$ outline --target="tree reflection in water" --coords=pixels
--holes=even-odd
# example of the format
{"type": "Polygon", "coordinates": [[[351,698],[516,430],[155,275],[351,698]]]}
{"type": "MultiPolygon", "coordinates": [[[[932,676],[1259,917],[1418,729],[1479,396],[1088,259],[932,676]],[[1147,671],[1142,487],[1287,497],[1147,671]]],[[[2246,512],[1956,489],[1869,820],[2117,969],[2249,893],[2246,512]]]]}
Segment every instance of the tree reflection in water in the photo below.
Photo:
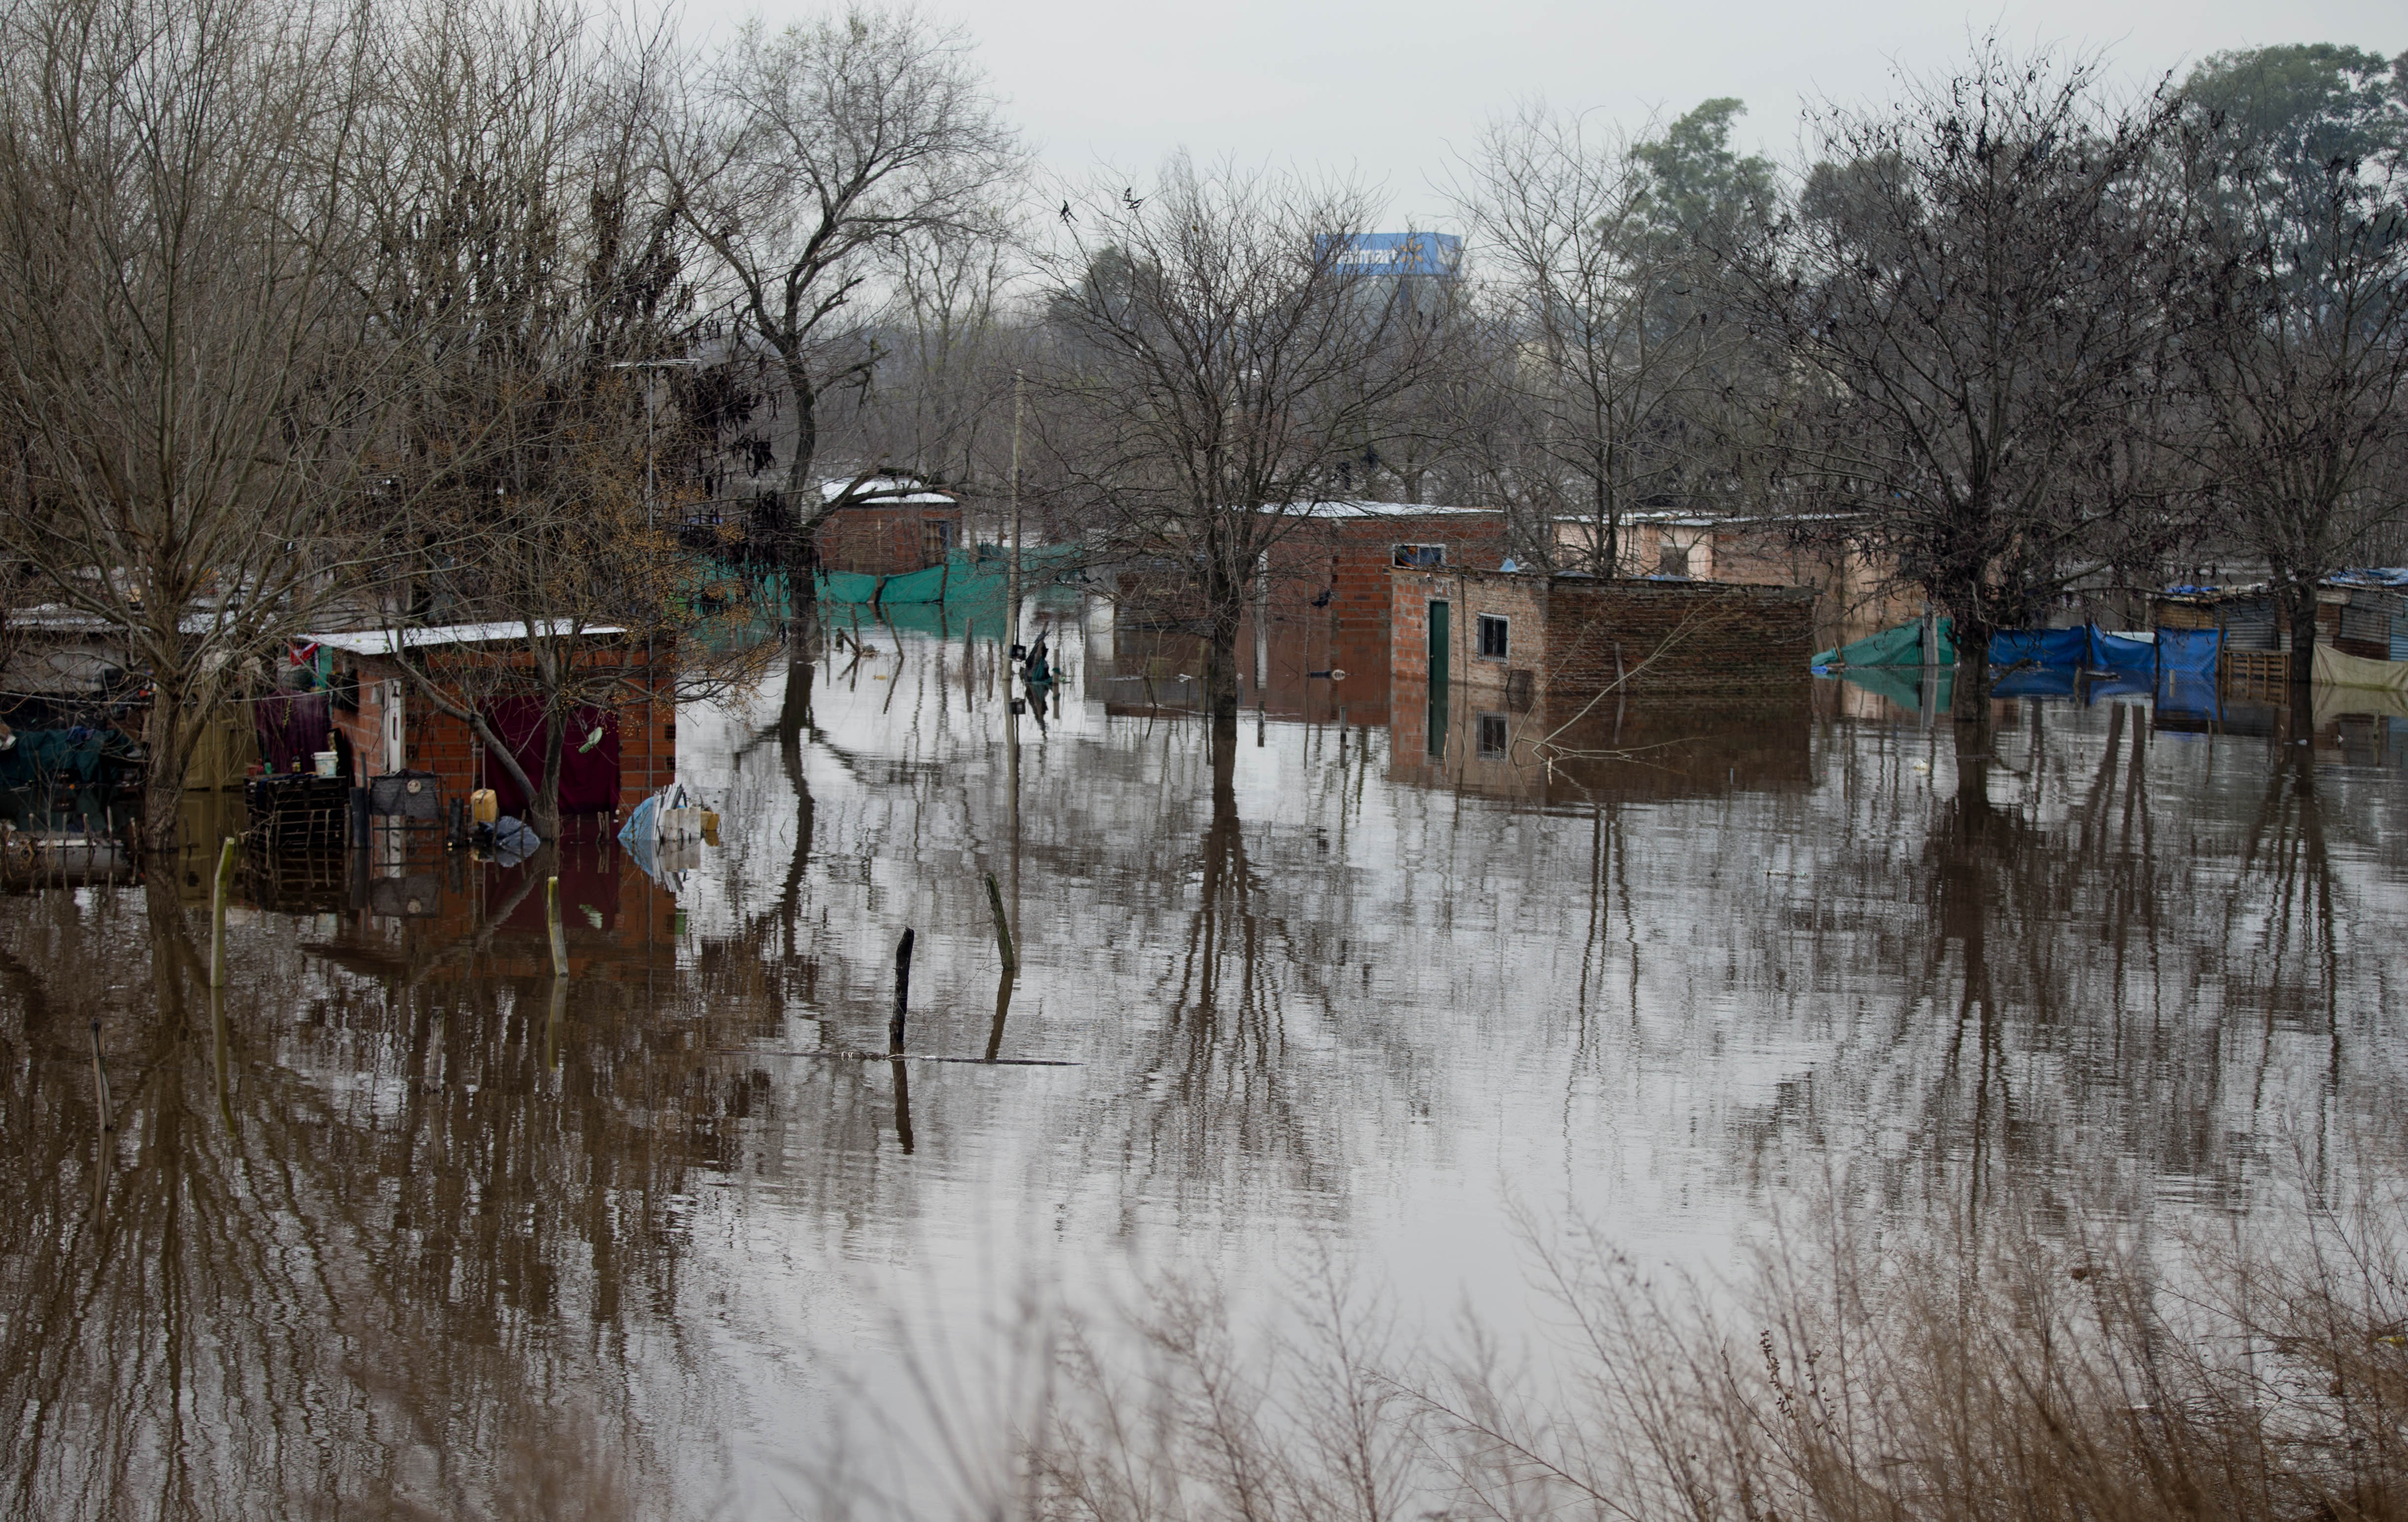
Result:
{"type": "Polygon", "coordinates": [[[354,1508],[389,1515],[661,1515],[710,1488],[710,1442],[676,1431],[684,1475],[669,1473],[662,1418],[685,1410],[695,1362],[674,1320],[682,1230],[670,1207],[690,1162],[677,1129],[648,1127],[646,1111],[675,1113],[679,1077],[631,1023],[589,1018],[555,1076],[543,1069],[549,1001],[540,977],[492,975],[491,959],[460,964],[458,976],[312,979],[292,949],[243,943],[221,1035],[172,885],[136,900],[48,895],[26,905],[0,970],[11,996],[0,1144],[14,1160],[0,1177],[12,1242],[0,1262],[0,1419],[7,1427],[6,1515],[23,1517],[320,1515],[354,1508]],[[87,1061],[66,1060],[92,1018],[104,1021],[118,1130],[100,1143],[87,1061]],[[362,1070],[354,1087],[305,1077],[311,1050],[346,1049],[362,1070]],[[639,1377],[624,1357],[636,1342],[651,1350],[639,1377]],[[307,1020],[288,1032],[282,1012],[308,1003],[307,1020]]]}
{"type": "MultiPolygon", "coordinates": [[[[1278,1269],[1303,1237],[1415,1273],[1503,1217],[1498,1197],[1565,1201],[1712,1256],[1817,1170],[1841,1174],[1885,1230],[1982,1218],[2014,1183],[2072,1201],[2250,1211],[2283,1129],[2391,1113],[2401,1072],[2388,936],[2401,899],[2398,777],[2332,765],[2329,751],[2153,732],[2145,709],[2022,707],[1985,735],[1756,713],[1658,753],[1621,728],[1546,777],[1508,775],[1477,747],[1469,703],[1434,768],[1415,700],[1410,745],[1324,724],[1211,725],[1068,692],[1046,731],[1008,725],[990,641],[958,669],[951,647],[905,634],[906,656],[797,664],[755,716],[681,716],[681,759],[730,824],[677,900],[631,892],[608,931],[569,923],[575,977],[551,977],[529,873],[485,878],[475,921],[361,920],[341,937],[279,912],[242,931],[222,1022],[205,992],[183,907],[126,891],[0,900],[0,1207],[15,1211],[0,1279],[9,1515],[368,1512],[431,1515],[696,1511],[820,1431],[816,1372],[877,1364],[852,1344],[893,1294],[927,1309],[930,1340],[970,1344],[982,1276],[1033,1265],[1073,1296],[1115,1289],[1162,1261],[1278,1269]],[[882,1056],[896,934],[917,925],[911,1053],[970,1060],[903,1067],[882,1056]],[[1026,912],[1018,977],[998,972],[985,872],[1026,912]],[[85,1023],[103,1018],[121,1130],[99,1138],[85,1023]],[[980,1067],[979,1059],[1070,1059],[1071,1067],[980,1067]]],[[[1511,1290],[1486,1302],[1514,1332],[1511,1290]]]]}

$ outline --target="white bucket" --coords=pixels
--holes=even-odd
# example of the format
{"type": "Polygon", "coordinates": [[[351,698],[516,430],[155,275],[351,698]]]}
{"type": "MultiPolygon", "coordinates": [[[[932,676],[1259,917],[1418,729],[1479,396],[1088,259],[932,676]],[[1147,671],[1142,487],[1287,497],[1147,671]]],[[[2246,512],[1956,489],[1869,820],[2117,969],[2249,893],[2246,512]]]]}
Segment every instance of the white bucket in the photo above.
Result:
{"type": "Polygon", "coordinates": [[[326,750],[313,753],[315,775],[321,778],[332,778],[337,775],[338,751],[326,750]]]}

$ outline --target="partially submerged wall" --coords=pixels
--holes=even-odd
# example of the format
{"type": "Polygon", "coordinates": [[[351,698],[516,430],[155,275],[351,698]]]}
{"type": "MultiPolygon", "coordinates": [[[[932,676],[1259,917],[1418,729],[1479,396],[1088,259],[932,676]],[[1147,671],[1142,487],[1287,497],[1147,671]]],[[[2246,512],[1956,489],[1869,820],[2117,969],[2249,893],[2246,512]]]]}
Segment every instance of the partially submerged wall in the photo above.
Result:
{"type": "MultiPolygon", "coordinates": [[[[387,656],[356,654],[339,657],[355,686],[354,706],[334,705],[332,721],[350,744],[355,785],[388,772],[409,770],[434,773],[443,798],[462,797],[478,787],[492,785],[500,769],[485,767],[484,747],[466,721],[441,710],[404,676],[397,663],[387,656]],[[393,753],[389,705],[399,701],[398,754],[393,753]]],[[[580,658],[589,667],[615,667],[626,691],[615,704],[619,765],[615,810],[623,811],[674,779],[676,761],[674,655],[633,643],[597,640],[580,658]]],[[[532,664],[527,652],[461,647],[426,653],[427,671],[452,700],[466,705],[478,693],[515,690],[508,670],[532,664]]],[[[522,759],[532,778],[539,768],[522,759]]]]}
{"type": "Polygon", "coordinates": [[[1400,569],[1392,572],[1391,660],[1396,680],[1430,681],[1432,604],[1447,605],[1447,676],[1454,686],[1499,690],[1510,703],[1614,690],[1633,698],[1805,701],[1817,596],[1812,588],[1663,580],[1612,580],[1460,570],[1440,572],[1400,569]],[[1503,655],[1483,653],[1482,619],[1502,619],[1503,655]]]}

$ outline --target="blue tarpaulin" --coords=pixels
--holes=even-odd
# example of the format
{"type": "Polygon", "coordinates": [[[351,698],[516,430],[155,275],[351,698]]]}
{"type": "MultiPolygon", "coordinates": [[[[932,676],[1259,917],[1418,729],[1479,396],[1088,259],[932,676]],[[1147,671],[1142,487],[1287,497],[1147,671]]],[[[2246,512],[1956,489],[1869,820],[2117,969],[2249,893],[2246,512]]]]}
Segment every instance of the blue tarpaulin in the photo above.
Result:
{"type": "Polygon", "coordinates": [[[2057,630],[2000,631],[1991,636],[1988,658],[1993,665],[2009,666],[2026,664],[2048,668],[2082,669],[2089,663],[2090,628],[2086,627],[2057,630]]]}
{"type": "Polygon", "coordinates": [[[2153,700],[2155,709],[2163,718],[2186,718],[2213,721],[2221,718],[2217,686],[2213,674],[2202,676],[2162,666],[2158,674],[2153,700]]]}
{"type": "Polygon", "coordinates": [[[2183,630],[2161,628],[2157,631],[2156,653],[2158,674],[2206,682],[2212,686],[2217,674],[2223,633],[2220,629],[2183,630]]]}
{"type": "Polygon", "coordinates": [[[1989,655],[1992,664],[2112,673],[2145,678],[2157,670],[2157,646],[2148,639],[2107,633],[2093,625],[2056,630],[2002,631],[1993,634],[1989,655]]]}
{"type": "Polygon", "coordinates": [[[2091,669],[2147,678],[2155,672],[2157,664],[2157,647],[2154,641],[2104,633],[2093,625],[2090,659],[2091,669]]]}

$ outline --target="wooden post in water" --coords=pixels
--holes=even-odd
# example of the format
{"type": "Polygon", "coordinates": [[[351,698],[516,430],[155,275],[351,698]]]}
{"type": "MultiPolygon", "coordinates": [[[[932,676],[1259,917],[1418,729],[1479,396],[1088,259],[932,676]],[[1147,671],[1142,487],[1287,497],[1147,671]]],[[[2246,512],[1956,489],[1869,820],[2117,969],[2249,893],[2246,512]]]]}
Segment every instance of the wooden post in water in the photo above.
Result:
{"type": "Polygon", "coordinates": [[[902,933],[896,953],[896,977],[893,1008],[889,1025],[890,1052],[899,1054],[905,1049],[909,994],[910,967],[915,937],[914,930],[907,927],[902,933]]]}
{"type": "Polygon", "coordinates": [[[95,1017],[89,1025],[95,1081],[95,1096],[103,1131],[113,1131],[113,1110],[101,1046],[101,1022],[95,1017]]]}
{"type": "Polygon", "coordinates": [[[229,1135],[235,1129],[230,1104],[228,1035],[225,1018],[222,988],[213,988],[210,991],[213,1060],[217,1102],[222,1124],[229,1135]]]}
{"type": "Polygon", "coordinates": [[[999,975],[996,1007],[983,1060],[993,1064],[998,1059],[1015,978],[1013,971],[1008,967],[999,975]]]}
{"type": "Polygon", "coordinates": [[[996,935],[1004,969],[1007,974],[1016,973],[1018,965],[1014,942],[1007,917],[999,887],[993,872],[984,873],[984,881],[990,903],[996,935]]]}
{"type": "Polygon", "coordinates": [[[910,1116],[907,1062],[898,1055],[891,1060],[892,1080],[895,1097],[895,1121],[900,1148],[907,1156],[912,1153],[914,1145],[910,1116]]]}
{"type": "Polygon", "coordinates": [[[224,937],[227,903],[236,842],[232,836],[223,839],[212,888],[212,925],[208,984],[211,989],[222,989],[224,984],[224,937]]]}
{"type": "Polygon", "coordinates": [[[568,962],[559,903],[557,875],[547,878],[546,909],[553,970],[556,976],[566,977],[568,971],[568,962]]]}

